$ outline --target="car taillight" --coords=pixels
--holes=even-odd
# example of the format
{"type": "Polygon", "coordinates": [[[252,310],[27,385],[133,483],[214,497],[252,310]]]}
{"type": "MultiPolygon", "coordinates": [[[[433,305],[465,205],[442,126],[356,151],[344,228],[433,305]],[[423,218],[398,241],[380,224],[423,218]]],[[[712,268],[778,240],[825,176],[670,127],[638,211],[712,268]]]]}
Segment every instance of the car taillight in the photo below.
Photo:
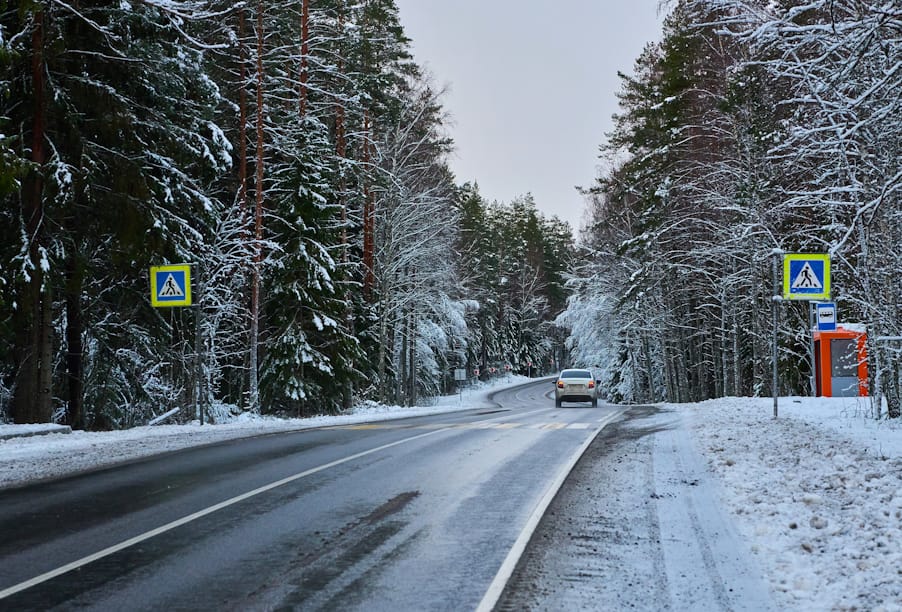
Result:
{"type": "Polygon", "coordinates": [[[564,388],[564,384],[563,381],[559,380],[557,382],[557,387],[560,388],[564,388]]]}
{"type": "Polygon", "coordinates": [[[594,380],[590,380],[588,383],[588,388],[594,388],[595,386],[595,382],[594,380]]]}

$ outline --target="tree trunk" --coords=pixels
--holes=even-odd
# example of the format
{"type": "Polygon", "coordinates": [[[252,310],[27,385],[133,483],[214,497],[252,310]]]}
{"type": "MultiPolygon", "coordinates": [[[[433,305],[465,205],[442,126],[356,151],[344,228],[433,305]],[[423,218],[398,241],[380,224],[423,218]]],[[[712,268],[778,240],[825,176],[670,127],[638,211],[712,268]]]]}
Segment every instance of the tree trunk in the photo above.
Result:
{"type": "MultiPolygon", "coordinates": [[[[364,295],[370,299],[375,282],[374,271],[375,231],[375,222],[373,193],[368,180],[365,176],[363,212],[363,256],[364,278],[364,295]]],[[[363,155],[364,168],[368,169],[370,162],[370,133],[371,125],[368,111],[364,116],[364,132],[363,155]]]]}
{"type": "Polygon", "coordinates": [[[733,395],[738,397],[746,394],[743,391],[743,383],[741,375],[740,341],[740,331],[738,323],[735,304],[732,308],[732,340],[733,372],[732,389],[733,395]]]}
{"type": "Polygon", "coordinates": [[[648,379],[648,397],[650,401],[657,401],[655,378],[649,338],[649,333],[646,331],[641,331],[644,357],[643,358],[648,379]]]}
{"type": "Polygon", "coordinates": [[[23,298],[19,314],[15,317],[17,332],[16,352],[20,356],[16,375],[12,406],[14,423],[41,423],[50,422],[52,417],[52,302],[49,290],[42,291],[43,273],[38,269],[33,271],[31,279],[23,288],[23,298]]]}
{"type": "Polygon", "coordinates": [[[417,378],[416,355],[416,326],[415,311],[411,310],[410,314],[409,333],[408,339],[409,345],[408,353],[409,361],[409,401],[408,405],[415,406],[417,401],[417,378]]]}
{"type": "MultiPolygon", "coordinates": [[[[339,196],[341,231],[341,260],[343,264],[347,264],[349,259],[348,246],[347,219],[347,205],[344,192],[344,159],[346,155],[345,123],[345,109],[341,100],[336,101],[335,112],[335,129],[336,147],[339,169],[339,196]]],[[[338,74],[342,76],[344,67],[344,60],[340,53],[338,60],[338,74]]],[[[344,30],[344,15],[340,7],[339,20],[339,29],[344,30]]]]}
{"type": "Polygon", "coordinates": [[[397,399],[401,402],[406,402],[407,398],[407,388],[408,366],[407,354],[409,329],[408,328],[408,317],[406,312],[402,312],[401,326],[403,330],[400,340],[400,354],[398,358],[399,365],[397,379],[397,399]]]}
{"type": "Polygon", "coordinates": [[[902,398],[900,398],[899,375],[899,360],[897,354],[891,353],[892,357],[888,360],[888,364],[883,379],[883,387],[882,391],[887,401],[887,414],[888,418],[898,419],[902,413],[902,398]]]}
{"type": "Polygon", "coordinates": [[[263,124],[264,114],[263,110],[264,98],[263,57],[264,47],[263,12],[263,1],[259,0],[257,6],[257,26],[256,30],[257,42],[256,76],[257,86],[256,133],[256,166],[254,232],[255,239],[251,303],[250,356],[249,375],[250,410],[257,413],[260,409],[259,402],[258,359],[260,305],[260,268],[262,260],[262,214],[264,190],[263,180],[264,176],[264,133],[263,124]]]}
{"type": "Polygon", "coordinates": [[[43,206],[43,179],[41,174],[45,160],[44,145],[44,111],[43,12],[36,12],[32,43],[33,117],[31,159],[35,166],[22,182],[22,211],[27,236],[31,276],[20,287],[23,295],[16,319],[17,338],[16,351],[19,357],[12,407],[14,422],[21,423],[50,422],[52,415],[52,297],[45,280],[42,258],[46,223],[43,206]]]}
{"type": "Polygon", "coordinates": [[[247,50],[245,44],[246,27],[245,18],[245,8],[240,8],[238,12],[238,46],[239,68],[238,96],[239,100],[238,151],[239,160],[238,169],[239,174],[238,178],[239,184],[238,199],[242,213],[246,212],[248,187],[247,133],[248,107],[246,80],[247,76],[247,50]]]}
{"type": "Polygon", "coordinates": [[[300,84],[299,101],[299,114],[302,118],[306,115],[307,109],[308,88],[307,84],[309,76],[308,71],[309,37],[309,0],[303,0],[302,4],[301,45],[301,59],[299,80],[300,84]]]}
{"type": "Polygon", "coordinates": [[[388,399],[387,394],[388,392],[386,382],[386,362],[387,358],[386,351],[386,347],[389,346],[388,341],[388,325],[387,316],[384,310],[379,318],[379,344],[377,364],[378,382],[378,396],[381,402],[387,403],[388,399]]]}

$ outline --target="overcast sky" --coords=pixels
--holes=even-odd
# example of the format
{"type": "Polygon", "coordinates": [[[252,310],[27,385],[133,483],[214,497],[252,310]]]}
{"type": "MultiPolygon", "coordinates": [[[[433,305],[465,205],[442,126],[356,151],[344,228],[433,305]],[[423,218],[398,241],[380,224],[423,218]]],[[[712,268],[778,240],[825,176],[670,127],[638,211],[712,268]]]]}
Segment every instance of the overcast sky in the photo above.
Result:
{"type": "Polygon", "coordinates": [[[484,198],[507,202],[528,192],[532,193],[540,210],[547,216],[556,215],[578,230],[585,204],[574,186],[590,186],[597,173],[599,146],[612,126],[611,115],[617,112],[618,70],[632,75],[634,61],[648,42],[660,40],[661,21],[656,0],[396,0],[405,32],[411,39],[414,58],[434,76],[437,85],[450,87],[443,104],[454,120],[450,128],[457,149],[451,163],[459,183],[476,181],[484,198]]]}

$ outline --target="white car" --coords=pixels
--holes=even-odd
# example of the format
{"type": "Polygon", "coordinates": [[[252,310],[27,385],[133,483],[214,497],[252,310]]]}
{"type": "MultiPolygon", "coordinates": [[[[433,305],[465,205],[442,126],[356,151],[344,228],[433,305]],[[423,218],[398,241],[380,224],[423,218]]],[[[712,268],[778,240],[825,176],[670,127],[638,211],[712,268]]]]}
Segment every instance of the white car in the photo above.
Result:
{"type": "Polygon", "coordinates": [[[592,372],[587,369],[564,369],[555,381],[555,403],[557,407],[561,407],[563,401],[590,401],[593,407],[597,407],[598,397],[597,384],[592,372]]]}

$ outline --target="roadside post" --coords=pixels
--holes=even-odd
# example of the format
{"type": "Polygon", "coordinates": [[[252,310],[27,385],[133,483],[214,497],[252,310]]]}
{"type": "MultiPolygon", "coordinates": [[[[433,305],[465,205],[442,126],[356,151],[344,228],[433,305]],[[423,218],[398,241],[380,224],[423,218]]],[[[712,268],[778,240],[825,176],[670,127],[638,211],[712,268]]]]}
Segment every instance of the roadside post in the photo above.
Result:
{"type": "MultiPolygon", "coordinates": [[[[813,395],[814,383],[814,367],[815,361],[813,332],[818,316],[814,302],[822,301],[829,303],[825,305],[825,316],[827,312],[827,307],[832,305],[835,326],[835,305],[829,304],[831,297],[831,282],[830,255],[826,253],[784,253],[776,249],[771,252],[775,255],[782,254],[783,264],[783,289],[781,298],[774,296],[775,303],[780,300],[792,300],[808,301],[810,346],[809,346],[812,375],[810,383],[813,395]]],[[[778,415],[777,366],[777,312],[775,304],[774,314],[774,418],[778,415]]],[[[774,276],[776,290],[776,273],[774,276]]],[[[776,268],[776,257],[773,264],[776,268]]]]}
{"type": "Polygon", "coordinates": [[[154,266],[150,267],[150,294],[152,306],[156,308],[189,307],[194,306],[196,318],[195,341],[195,359],[194,390],[195,412],[198,416],[200,424],[204,425],[205,417],[202,399],[201,382],[203,378],[202,327],[202,310],[199,304],[193,306],[192,299],[192,277],[191,270],[192,264],[173,264],[169,265],[154,266]]]}
{"type": "Polygon", "coordinates": [[[778,415],[778,399],[779,395],[778,388],[778,310],[779,305],[782,300],[779,289],[778,259],[785,256],[785,252],[777,247],[770,252],[773,257],[772,264],[773,296],[772,294],[772,382],[773,404],[773,415],[776,419],[778,415]]]}
{"type": "Polygon", "coordinates": [[[465,368],[455,368],[454,373],[454,378],[456,382],[459,393],[459,399],[462,404],[462,392],[464,383],[467,379],[467,373],[465,368]]]}

